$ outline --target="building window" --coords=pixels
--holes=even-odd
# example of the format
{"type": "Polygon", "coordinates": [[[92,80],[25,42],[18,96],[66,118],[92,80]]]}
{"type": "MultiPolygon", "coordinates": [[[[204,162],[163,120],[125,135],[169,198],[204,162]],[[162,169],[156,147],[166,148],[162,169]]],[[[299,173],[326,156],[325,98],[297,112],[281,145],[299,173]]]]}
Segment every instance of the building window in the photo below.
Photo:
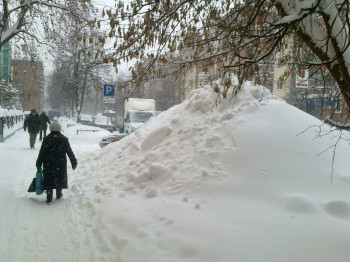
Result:
{"type": "Polygon", "coordinates": [[[338,97],[336,104],[336,109],[335,113],[341,113],[341,99],[338,97]]]}
{"type": "Polygon", "coordinates": [[[193,80],[190,80],[189,82],[189,86],[192,87],[193,85],[193,80]]]}
{"type": "Polygon", "coordinates": [[[281,58],[278,58],[277,61],[277,67],[279,68],[283,67],[281,60],[281,58]]]}
{"type": "Polygon", "coordinates": [[[22,73],[23,69],[23,65],[20,63],[13,63],[13,67],[16,72],[21,73],[22,73]]]}
{"type": "Polygon", "coordinates": [[[278,80],[277,83],[277,90],[282,90],[283,88],[283,82],[280,80],[278,80]]]}
{"type": "Polygon", "coordinates": [[[16,80],[16,84],[21,85],[25,84],[24,83],[24,82],[23,78],[20,78],[16,80]]]}

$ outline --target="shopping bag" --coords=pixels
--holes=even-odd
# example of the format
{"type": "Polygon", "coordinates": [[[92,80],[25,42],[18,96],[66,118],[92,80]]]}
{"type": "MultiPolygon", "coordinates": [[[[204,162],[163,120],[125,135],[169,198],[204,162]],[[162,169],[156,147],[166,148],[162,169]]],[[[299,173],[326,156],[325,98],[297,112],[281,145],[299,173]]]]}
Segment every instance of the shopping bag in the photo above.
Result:
{"type": "Polygon", "coordinates": [[[28,192],[36,192],[35,188],[36,186],[36,178],[33,178],[33,179],[28,189],[28,192]]]}
{"type": "Polygon", "coordinates": [[[38,171],[37,169],[36,178],[35,187],[35,191],[37,195],[41,195],[44,192],[42,184],[43,184],[42,174],[42,170],[40,168],[38,171]]]}

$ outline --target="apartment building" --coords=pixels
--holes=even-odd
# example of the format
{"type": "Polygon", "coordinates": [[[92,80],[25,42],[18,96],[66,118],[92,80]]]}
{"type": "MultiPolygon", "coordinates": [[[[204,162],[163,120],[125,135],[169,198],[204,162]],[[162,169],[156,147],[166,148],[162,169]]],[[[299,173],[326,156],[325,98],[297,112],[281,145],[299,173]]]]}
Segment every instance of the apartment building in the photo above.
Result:
{"type": "Polygon", "coordinates": [[[22,107],[24,111],[28,111],[34,108],[38,111],[42,111],[43,102],[44,96],[44,82],[43,61],[16,60],[12,60],[13,70],[13,86],[17,89],[21,91],[23,95],[22,107]]]}

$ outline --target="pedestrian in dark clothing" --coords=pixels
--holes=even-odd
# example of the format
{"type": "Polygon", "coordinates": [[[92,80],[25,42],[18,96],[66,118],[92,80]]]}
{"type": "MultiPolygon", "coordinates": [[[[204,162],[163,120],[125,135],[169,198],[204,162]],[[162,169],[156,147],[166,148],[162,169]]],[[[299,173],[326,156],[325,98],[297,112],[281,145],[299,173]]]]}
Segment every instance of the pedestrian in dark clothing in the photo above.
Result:
{"type": "Polygon", "coordinates": [[[43,166],[43,190],[46,190],[47,198],[46,203],[50,204],[52,202],[53,194],[53,189],[56,189],[56,199],[60,199],[62,196],[62,189],[68,189],[67,172],[67,161],[66,154],[69,157],[73,170],[77,167],[77,161],[69,143],[68,138],[61,134],[61,126],[58,121],[54,120],[50,125],[49,128],[51,132],[44,138],[41,147],[36,163],[37,169],[41,169],[41,166],[43,166]]]}
{"type": "Polygon", "coordinates": [[[39,116],[34,108],[33,110],[32,108],[31,112],[25,119],[23,127],[25,132],[28,128],[28,132],[30,136],[30,148],[33,149],[34,147],[37,135],[40,130],[41,123],[40,120],[39,116]]]}
{"type": "Polygon", "coordinates": [[[46,133],[48,125],[49,124],[51,124],[51,122],[48,116],[47,116],[45,111],[43,111],[40,115],[39,117],[41,122],[40,135],[39,140],[42,141],[42,138],[45,137],[46,137],[46,133]]]}

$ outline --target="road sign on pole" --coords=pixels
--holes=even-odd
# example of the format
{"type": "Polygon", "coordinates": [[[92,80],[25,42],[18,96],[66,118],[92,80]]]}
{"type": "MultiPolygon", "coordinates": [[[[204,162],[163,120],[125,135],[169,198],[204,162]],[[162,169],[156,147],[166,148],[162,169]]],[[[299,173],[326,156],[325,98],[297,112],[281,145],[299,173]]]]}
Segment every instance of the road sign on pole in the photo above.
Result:
{"type": "Polygon", "coordinates": [[[111,97],[105,96],[103,98],[103,103],[111,104],[115,104],[115,97],[111,97]]]}
{"type": "Polygon", "coordinates": [[[297,74],[296,77],[296,88],[303,88],[307,89],[308,87],[308,80],[309,76],[308,69],[302,68],[301,68],[297,74]]]}
{"type": "Polygon", "coordinates": [[[103,88],[103,92],[104,96],[113,96],[114,92],[115,94],[115,90],[113,86],[114,85],[109,84],[104,84],[103,88]]]}

